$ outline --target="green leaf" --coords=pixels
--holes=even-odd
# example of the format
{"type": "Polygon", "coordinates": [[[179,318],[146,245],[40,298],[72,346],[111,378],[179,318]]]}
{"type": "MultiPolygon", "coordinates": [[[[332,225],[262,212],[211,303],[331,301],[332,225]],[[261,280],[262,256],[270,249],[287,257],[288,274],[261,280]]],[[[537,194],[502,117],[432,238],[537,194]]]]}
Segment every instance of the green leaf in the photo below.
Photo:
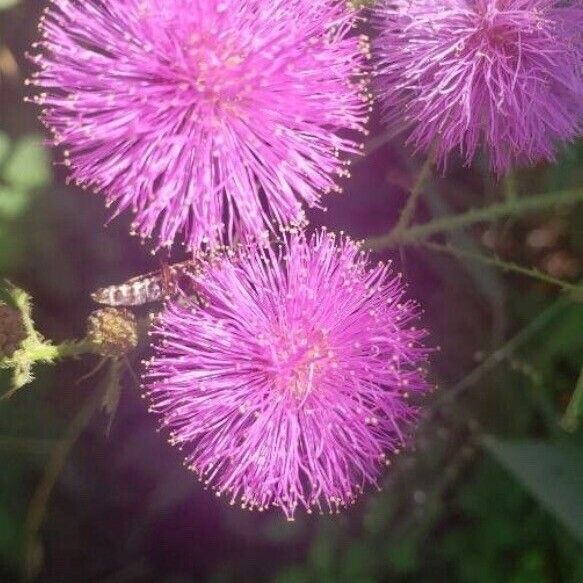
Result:
{"type": "Polygon", "coordinates": [[[11,140],[9,136],[5,133],[0,131],[0,165],[4,162],[10,152],[11,148],[11,140]]]}
{"type": "Polygon", "coordinates": [[[17,142],[12,154],[6,163],[4,170],[4,179],[13,186],[28,190],[40,188],[49,184],[52,180],[52,173],[50,160],[47,152],[42,143],[43,138],[39,135],[30,135],[24,137],[17,142]]]}
{"type": "Polygon", "coordinates": [[[26,243],[25,239],[22,235],[22,230],[17,228],[15,224],[0,221],[0,273],[7,273],[14,272],[23,264],[26,259],[26,243]]]}
{"type": "Polygon", "coordinates": [[[339,566],[343,581],[353,581],[362,579],[364,577],[372,576],[375,572],[381,557],[376,555],[372,549],[363,541],[356,540],[351,543],[343,554],[339,559],[339,566]]]}
{"type": "Polygon", "coordinates": [[[418,569],[419,561],[417,545],[416,541],[411,538],[405,538],[401,540],[393,542],[388,546],[387,551],[388,558],[392,567],[401,575],[409,575],[413,573],[418,569]]]}
{"type": "Polygon", "coordinates": [[[274,578],[274,583],[309,583],[310,579],[307,571],[304,567],[296,566],[292,566],[281,572],[274,578]]]}
{"type": "Polygon", "coordinates": [[[504,441],[488,436],[484,441],[487,449],[538,501],[581,541],[583,541],[583,452],[572,446],[548,443],[534,440],[522,441],[504,441]]]}
{"type": "Polygon", "coordinates": [[[338,551],[337,534],[331,525],[323,523],[318,534],[313,540],[309,554],[309,562],[315,572],[317,572],[320,578],[329,577],[333,574],[334,567],[337,562],[338,551]]]}
{"type": "Polygon", "coordinates": [[[20,3],[20,0],[0,0],[0,11],[7,10],[15,6],[20,3]]]}
{"type": "Polygon", "coordinates": [[[579,426],[581,418],[583,418],[583,367],[576,385],[575,390],[560,425],[567,431],[574,432],[579,426]]]}
{"type": "Polygon", "coordinates": [[[30,204],[30,196],[25,192],[21,190],[5,187],[0,184],[0,218],[11,220],[13,220],[21,216],[26,211],[30,204]]]}

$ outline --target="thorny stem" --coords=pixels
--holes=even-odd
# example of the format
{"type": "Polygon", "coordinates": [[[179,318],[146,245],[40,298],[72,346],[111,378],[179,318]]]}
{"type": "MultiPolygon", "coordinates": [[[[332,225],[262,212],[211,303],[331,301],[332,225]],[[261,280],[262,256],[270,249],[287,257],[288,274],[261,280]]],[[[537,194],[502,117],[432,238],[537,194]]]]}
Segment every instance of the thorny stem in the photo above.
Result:
{"type": "Polygon", "coordinates": [[[518,196],[517,182],[515,173],[513,171],[509,171],[504,178],[504,196],[505,200],[515,200],[518,196]]]}
{"type": "Polygon", "coordinates": [[[407,201],[401,212],[398,220],[396,224],[387,235],[381,237],[368,239],[366,244],[374,249],[379,249],[383,247],[392,247],[399,241],[407,230],[413,218],[421,194],[424,186],[430,175],[434,157],[432,152],[430,152],[424,163],[412,188],[407,201]],[[384,243],[378,246],[371,244],[378,240],[384,243]]]}
{"type": "Polygon", "coordinates": [[[425,420],[429,420],[442,405],[449,403],[477,383],[488,373],[502,362],[510,357],[517,349],[528,341],[532,336],[551,322],[570,302],[568,296],[561,296],[534,320],[489,356],[478,366],[450,389],[434,401],[430,408],[430,413],[425,420]]]}
{"type": "Polygon", "coordinates": [[[63,439],[55,448],[48,462],[40,482],[30,502],[25,523],[25,545],[24,566],[26,581],[34,578],[38,569],[38,560],[39,548],[38,533],[45,516],[49,498],[69,454],[93,416],[99,405],[103,396],[100,391],[96,391],[92,396],[88,398],[85,404],[73,419],[63,439]]]}
{"type": "Polygon", "coordinates": [[[366,244],[370,249],[378,250],[393,248],[399,245],[414,243],[438,233],[462,229],[477,223],[491,221],[508,216],[515,216],[523,213],[541,210],[548,207],[553,207],[583,201],[583,188],[539,195],[509,199],[500,203],[454,215],[438,218],[423,224],[413,226],[396,233],[394,229],[385,235],[367,239],[366,244]]]}
{"type": "MultiPolygon", "coordinates": [[[[98,354],[98,350],[94,344],[87,340],[80,340],[82,341],[66,342],[57,345],[53,345],[48,343],[40,343],[28,348],[26,352],[28,360],[32,362],[49,362],[69,358],[76,358],[88,354],[98,354]]],[[[10,359],[6,362],[10,365],[10,359]]]]}
{"type": "Polygon", "coordinates": [[[420,171],[406,204],[401,213],[398,221],[392,232],[394,237],[398,238],[403,231],[407,229],[411,222],[415,211],[423,188],[427,180],[430,176],[434,158],[433,150],[431,150],[420,171]]]}
{"type": "Polygon", "coordinates": [[[400,127],[396,128],[392,128],[383,133],[378,136],[372,138],[364,144],[364,150],[363,155],[356,157],[352,164],[357,164],[364,160],[369,156],[373,154],[385,145],[390,142],[403,131],[404,128],[400,127]]]}
{"type": "Polygon", "coordinates": [[[449,244],[445,245],[427,241],[420,241],[419,245],[431,250],[452,255],[458,258],[465,258],[498,268],[504,271],[515,272],[561,288],[565,291],[575,292],[576,294],[583,293],[582,286],[553,277],[535,269],[524,267],[517,264],[505,261],[497,257],[491,257],[453,246],[449,244]]]}
{"type": "Polygon", "coordinates": [[[0,369],[11,369],[13,373],[10,389],[0,396],[0,400],[5,400],[10,398],[19,390],[31,381],[33,377],[32,370],[33,366],[40,363],[51,364],[59,360],[70,358],[78,358],[87,354],[100,355],[99,348],[87,339],[79,341],[67,341],[57,345],[44,341],[35,331],[33,335],[28,337],[11,358],[0,358],[0,369]]]}
{"type": "Polygon", "coordinates": [[[565,431],[574,432],[580,424],[581,418],[583,418],[583,367],[577,382],[576,387],[570,402],[561,421],[561,426],[565,431]]]}

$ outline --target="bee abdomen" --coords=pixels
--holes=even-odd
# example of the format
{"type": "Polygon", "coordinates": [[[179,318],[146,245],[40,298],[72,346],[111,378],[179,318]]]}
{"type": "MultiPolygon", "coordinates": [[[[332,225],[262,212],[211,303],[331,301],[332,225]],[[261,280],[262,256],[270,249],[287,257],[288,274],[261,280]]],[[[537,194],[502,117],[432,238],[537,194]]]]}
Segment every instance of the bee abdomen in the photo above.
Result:
{"type": "Polygon", "coordinates": [[[163,287],[159,277],[151,277],[147,278],[142,278],[119,285],[106,287],[98,290],[92,294],[92,298],[95,302],[103,305],[116,306],[137,306],[163,299],[163,287]]]}

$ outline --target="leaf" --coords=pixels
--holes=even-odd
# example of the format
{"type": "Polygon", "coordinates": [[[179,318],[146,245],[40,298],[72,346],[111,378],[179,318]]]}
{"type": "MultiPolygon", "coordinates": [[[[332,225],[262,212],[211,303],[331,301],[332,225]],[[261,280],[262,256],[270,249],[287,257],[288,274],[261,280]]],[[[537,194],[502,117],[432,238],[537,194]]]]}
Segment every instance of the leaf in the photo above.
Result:
{"type": "Polygon", "coordinates": [[[15,6],[20,3],[20,0],[0,0],[0,11],[7,10],[14,7],[15,6]]]}
{"type": "Polygon", "coordinates": [[[378,567],[378,563],[381,557],[375,554],[373,550],[363,541],[356,540],[351,543],[339,559],[339,568],[342,575],[341,580],[353,582],[357,580],[362,580],[363,577],[369,577],[373,575],[378,567]]]}
{"type": "Polygon", "coordinates": [[[20,267],[26,259],[26,254],[27,242],[22,235],[22,229],[11,223],[0,221],[0,273],[13,273],[20,267]]]}
{"type": "Polygon", "coordinates": [[[274,583],[308,583],[310,579],[309,575],[306,569],[302,566],[292,566],[279,573],[274,579],[274,583]]]}
{"type": "Polygon", "coordinates": [[[13,220],[21,216],[26,211],[30,204],[30,196],[25,192],[21,190],[5,187],[0,184],[0,218],[11,220],[13,220]]]}
{"type": "Polygon", "coordinates": [[[9,136],[4,132],[0,131],[0,164],[2,164],[6,159],[11,149],[11,140],[9,136]]]}
{"type": "Polygon", "coordinates": [[[573,432],[579,427],[580,421],[583,416],[583,367],[576,385],[575,390],[569,404],[561,421],[561,425],[566,431],[573,432]]]}
{"type": "Polygon", "coordinates": [[[575,289],[570,292],[570,296],[573,301],[579,303],[583,303],[583,289],[575,289]]]}
{"type": "Polygon", "coordinates": [[[43,187],[52,182],[52,173],[50,160],[47,152],[42,143],[43,138],[39,135],[30,135],[24,137],[17,142],[12,153],[5,166],[4,171],[4,178],[9,184],[26,190],[30,190],[43,187]]]}
{"type": "Polygon", "coordinates": [[[401,575],[411,575],[418,569],[419,563],[418,550],[416,541],[411,538],[406,538],[392,543],[387,547],[387,555],[393,569],[397,571],[401,575]]]}
{"type": "Polygon", "coordinates": [[[317,535],[313,540],[309,554],[309,563],[320,578],[330,577],[334,571],[339,551],[338,546],[338,534],[329,523],[323,522],[317,535]]]}
{"type": "Polygon", "coordinates": [[[484,441],[486,448],[528,491],[576,537],[583,542],[583,452],[573,446],[554,444],[535,440],[515,441],[502,441],[488,435],[484,441]]]}

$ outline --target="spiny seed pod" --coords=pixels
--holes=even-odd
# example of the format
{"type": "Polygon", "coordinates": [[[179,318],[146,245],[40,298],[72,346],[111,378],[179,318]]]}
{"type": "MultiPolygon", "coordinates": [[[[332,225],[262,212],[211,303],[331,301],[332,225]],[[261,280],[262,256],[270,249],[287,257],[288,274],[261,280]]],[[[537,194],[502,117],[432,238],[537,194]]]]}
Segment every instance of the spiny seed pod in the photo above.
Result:
{"type": "Polygon", "coordinates": [[[136,348],[138,343],[138,337],[137,324],[134,314],[128,310],[109,307],[92,312],[88,319],[88,326],[87,337],[96,347],[103,356],[114,358],[124,356],[136,348]]]}
{"type": "Polygon", "coordinates": [[[27,336],[23,321],[20,313],[16,310],[6,305],[0,303],[0,358],[11,358],[16,351],[27,336]]]}

